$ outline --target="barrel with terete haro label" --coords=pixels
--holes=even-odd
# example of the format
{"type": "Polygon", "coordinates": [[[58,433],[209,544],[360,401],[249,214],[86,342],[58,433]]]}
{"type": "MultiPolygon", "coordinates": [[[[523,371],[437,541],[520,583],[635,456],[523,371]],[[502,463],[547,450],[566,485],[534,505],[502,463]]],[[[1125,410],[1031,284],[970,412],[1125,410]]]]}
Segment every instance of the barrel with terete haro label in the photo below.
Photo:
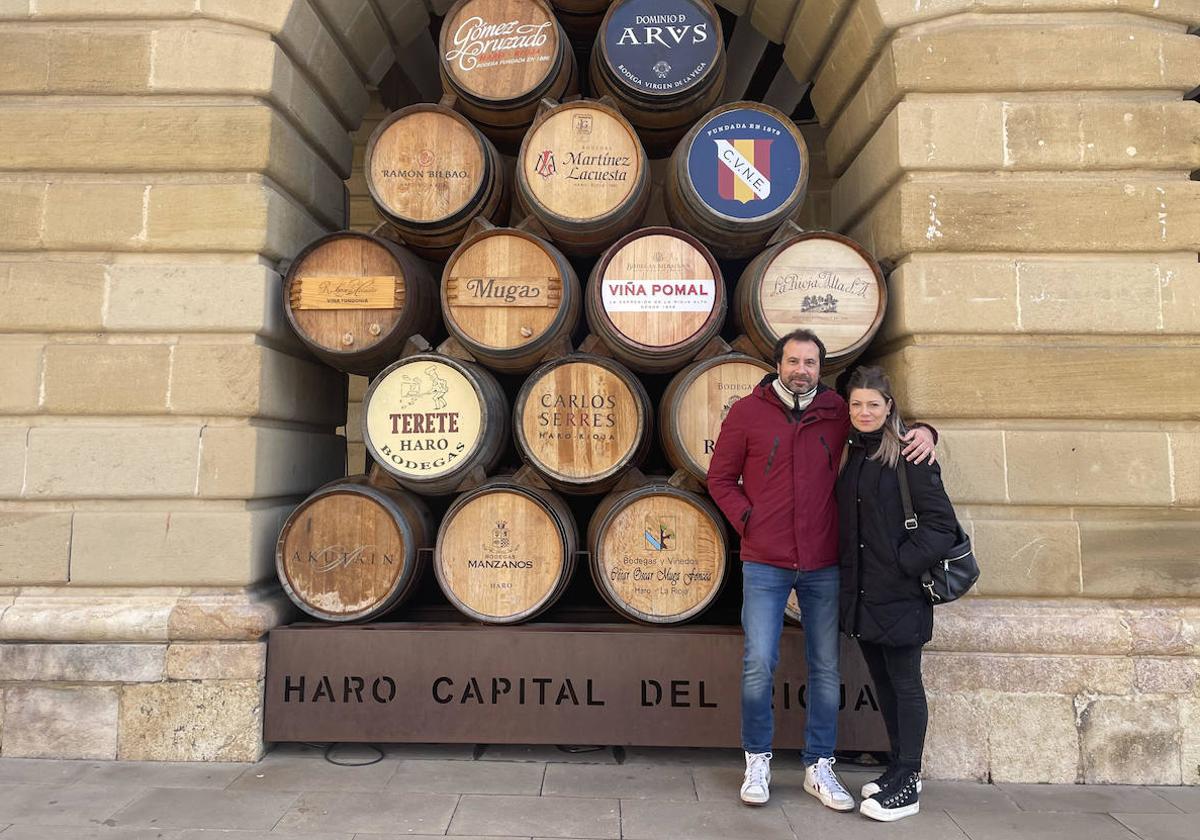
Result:
{"type": "Polygon", "coordinates": [[[436,578],[447,600],[466,617],[488,624],[516,624],[535,617],[558,601],[573,575],[579,539],[574,517],[564,501],[554,492],[506,477],[497,477],[455,499],[443,518],[438,533],[434,559],[436,578]]]}
{"type": "Polygon", "coordinates": [[[363,621],[384,615],[401,605],[412,593],[423,575],[422,550],[432,545],[434,526],[429,510],[419,497],[378,476],[356,475],[334,481],[316,490],[291,513],[280,532],[276,548],[276,571],[284,592],[306,614],[331,623],[363,621]]]}
{"type": "Polygon", "coordinates": [[[725,285],[718,264],[706,247],[692,235],[668,227],[648,227],[627,234],[607,249],[592,271],[586,297],[586,314],[590,329],[617,359],[636,371],[650,373],[673,372],[683,366],[723,329],[727,307],[725,285]]]}
{"type": "Polygon", "coordinates": [[[829,374],[849,367],[865,350],[881,326],[887,307],[887,285],[879,263],[858,243],[843,235],[826,231],[814,231],[792,235],[771,246],[747,265],[734,292],[734,323],[768,359],[778,338],[796,329],[809,328],[820,337],[827,350],[823,371],[829,374]]]}
{"type": "Polygon", "coordinates": [[[363,438],[367,454],[398,483],[411,491],[432,494],[451,493],[479,467],[485,474],[495,468],[508,442],[509,420],[507,401],[498,381],[482,366],[437,353],[419,353],[401,358],[373,379],[363,399],[363,438]]]}
{"type": "Polygon", "coordinates": [[[726,56],[720,17],[710,0],[618,0],[608,7],[591,52],[589,75],[595,96],[610,96],[637,131],[650,157],[668,156],[695,121],[717,104],[725,88],[726,56]]]}
{"type": "Polygon", "coordinates": [[[408,338],[415,334],[434,335],[438,330],[438,299],[436,283],[425,264],[406,249],[386,239],[355,231],[341,231],[316,239],[303,249],[290,266],[284,279],[285,315],[298,337],[319,359],[344,372],[371,376],[396,359],[408,338]]]}
{"type": "Polygon", "coordinates": [[[799,216],[805,196],[810,172],[809,154],[806,143],[795,123],[780,111],[764,104],[744,101],[722,105],[702,117],[677,146],[668,168],[665,196],[666,212],[672,224],[697,236],[720,258],[742,258],[754,255],[763,248],[780,225],[799,216]]]}
{"type": "Polygon", "coordinates": [[[404,107],[383,120],[372,134],[366,148],[364,171],[369,193],[377,209],[407,246],[426,259],[444,259],[461,242],[471,221],[480,216],[497,224],[507,218],[510,196],[504,167],[495,146],[462,115],[440,104],[422,103],[404,107]]]}

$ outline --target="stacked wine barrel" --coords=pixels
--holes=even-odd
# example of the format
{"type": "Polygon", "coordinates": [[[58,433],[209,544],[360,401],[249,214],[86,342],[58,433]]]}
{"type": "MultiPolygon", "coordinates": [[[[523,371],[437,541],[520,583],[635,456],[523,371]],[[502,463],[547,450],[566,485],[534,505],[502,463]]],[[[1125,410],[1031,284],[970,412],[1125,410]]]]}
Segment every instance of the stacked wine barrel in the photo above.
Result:
{"type": "Polygon", "coordinates": [[[444,611],[486,624],[509,624],[571,614],[572,604],[586,602],[614,617],[656,626],[694,620],[718,604],[736,558],[736,543],[703,486],[720,427],[731,406],[774,373],[773,345],[794,328],[812,328],[827,344],[826,374],[848,367],[865,351],[885,315],[886,287],[880,266],[862,246],[839,233],[800,230],[795,224],[808,188],[809,158],[803,137],[790,117],[756,101],[722,102],[726,61],[720,16],[709,0],[458,0],[435,31],[444,97],[395,109],[370,136],[363,166],[369,193],[384,223],[370,233],[339,231],[315,240],[295,256],[284,276],[284,314],[299,338],[322,362],[371,379],[363,400],[362,433],[370,470],[320,488],[297,507],[280,532],[275,563],[284,591],[311,617],[330,622],[368,621],[418,607],[422,592],[437,592],[444,611]],[[653,184],[649,160],[666,157],[663,184],[653,184]]]}

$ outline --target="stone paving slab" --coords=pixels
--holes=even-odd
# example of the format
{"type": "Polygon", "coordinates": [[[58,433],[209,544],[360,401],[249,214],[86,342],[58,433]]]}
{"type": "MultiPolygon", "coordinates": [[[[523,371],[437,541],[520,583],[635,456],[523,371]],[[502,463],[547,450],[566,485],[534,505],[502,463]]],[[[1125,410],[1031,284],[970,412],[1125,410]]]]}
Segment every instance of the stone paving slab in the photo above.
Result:
{"type": "Polygon", "coordinates": [[[582,744],[577,752],[561,750],[554,746],[489,745],[478,759],[482,761],[531,761],[552,763],[618,764],[612,749],[607,747],[596,750],[582,744]]]}
{"type": "Polygon", "coordinates": [[[622,801],[622,837],[631,840],[729,840],[733,838],[754,838],[758,840],[794,840],[794,833],[782,808],[777,805],[751,808],[739,803],[719,803],[715,802],[683,803],[640,800],[636,801],[622,801]]]}
{"type": "Polygon", "coordinates": [[[251,791],[220,791],[161,788],[148,791],[114,815],[110,824],[131,827],[235,829],[268,831],[276,824],[297,798],[299,794],[251,791]]]}
{"type": "Polygon", "coordinates": [[[617,799],[464,795],[447,831],[449,835],[494,834],[519,836],[527,833],[562,838],[622,838],[622,813],[617,799]]]}
{"type": "Polygon", "coordinates": [[[270,831],[252,831],[213,829],[191,829],[180,831],[177,836],[170,840],[353,840],[354,835],[349,833],[335,834],[324,833],[316,834],[301,834],[281,833],[270,831]]]}
{"type": "Polygon", "coordinates": [[[1114,813],[1113,817],[1144,840],[1195,840],[1200,833],[1200,827],[1195,816],[1191,814],[1128,814],[1114,813]]]}
{"type": "MultiPolygon", "coordinates": [[[[74,826],[68,827],[15,825],[0,834],[6,840],[183,840],[182,831],[147,828],[118,828],[102,826],[74,826]]],[[[226,840],[233,840],[226,834],[226,840]]]]}
{"type": "Polygon", "coordinates": [[[394,763],[394,773],[385,789],[399,793],[412,792],[440,793],[449,791],[462,794],[506,794],[538,796],[541,791],[546,764],[531,762],[496,762],[441,760],[401,760],[394,763]]]}
{"type": "Polygon", "coordinates": [[[16,784],[23,785],[36,785],[41,784],[56,785],[76,781],[83,773],[90,762],[43,759],[24,759],[0,758],[0,785],[16,784]]]}
{"type": "Polygon", "coordinates": [[[835,812],[819,804],[815,798],[809,797],[810,805],[784,805],[783,809],[798,837],[829,838],[836,840],[879,840],[886,835],[886,840],[967,840],[967,835],[944,811],[923,809],[916,816],[885,825],[863,816],[857,812],[835,812]]]}
{"type": "Polygon", "coordinates": [[[555,763],[547,765],[545,780],[541,791],[543,796],[588,797],[607,797],[621,799],[648,799],[696,801],[697,797],[692,774],[688,768],[641,765],[599,765],[555,763]]]}
{"type": "Polygon", "coordinates": [[[469,744],[398,744],[391,743],[380,745],[388,758],[415,759],[473,760],[474,756],[475,745],[469,744]]]}
{"type": "Polygon", "coordinates": [[[1187,813],[1200,813],[1200,786],[1195,787],[1157,787],[1151,789],[1155,794],[1163,798],[1179,809],[1187,813]]]}
{"type": "Polygon", "coordinates": [[[144,788],[72,784],[67,786],[32,786],[10,785],[0,787],[0,822],[25,825],[90,826],[104,822],[127,805],[145,793],[144,788]]]}
{"type": "Polygon", "coordinates": [[[1155,794],[1148,788],[1136,786],[1069,786],[1026,784],[999,784],[997,788],[1012,798],[1023,811],[1046,811],[1080,813],[1163,813],[1178,814],[1179,809],[1162,797],[1155,794]]]}
{"type": "MultiPolygon", "coordinates": [[[[396,762],[386,760],[360,766],[344,766],[332,763],[319,756],[288,754],[279,755],[271,754],[258,763],[250,766],[229,782],[228,789],[292,792],[341,790],[350,792],[379,791],[384,789],[396,770],[396,762]]],[[[363,761],[364,757],[339,757],[338,761],[363,761]]]]}
{"type": "Polygon", "coordinates": [[[141,786],[148,788],[195,788],[224,789],[244,772],[255,765],[240,763],[155,762],[151,761],[98,761],[84,763],[75,780],[85,784],[141,786]]]}
{"type": "Polygon", "coordinates": [[[394,792],[348,793],[334,791],[304,793],[275,825],[278,832],[309,833],[329,832],[423,834],[444,834],[459,800],[457,793],[431,794],[398,794],[394,792]]]}
{"type": "Polygon", "coordinates": [[[1085,840],[1139,840],[1136,836],[1115,819],[1106,814],[1048,812],[985,813],[950,812],[952,818],[972,840],[1085,840]]]}

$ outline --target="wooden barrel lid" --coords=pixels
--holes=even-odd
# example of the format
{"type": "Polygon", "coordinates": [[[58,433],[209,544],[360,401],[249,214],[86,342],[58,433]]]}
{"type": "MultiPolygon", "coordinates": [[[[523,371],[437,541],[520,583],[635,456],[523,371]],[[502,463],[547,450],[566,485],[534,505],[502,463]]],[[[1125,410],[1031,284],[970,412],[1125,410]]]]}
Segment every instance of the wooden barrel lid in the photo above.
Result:
{"type": "Polygon", "coordinates": [[[564,282],[561,266],[542,241],[519,230],[505,228],[486,231],[463,246],[446,265],[442,282],[443,310],[447,320],[470,340],[482,346],[501,350],[519,347],[535,342],[554,324],[563,300],[564,282]]]}
{"type": "Polygon", "coordinates": [[[520,163],[522,176],[532,197],[549,213],[562,218],[579,221],[602,218],[622,208],[639,183],[643,165],[643,152],[633,128],[615,110],[595,102],[579,101],[558,106],[536,122],[522,144],[520,163]]]}
{"type": "Polygon", "coordinates": [[[808,328],[820,335],[830,357],[846,355],[864,347],[878,329],[886,308],[886,284],[878,263],[856,242],[837,233],[811,232],[788,240],[763,268],[755,299],[764,323],[776,339],[795,329],[808,328]]]}
{"type": "Polygon", "coordinates": [[[550,9],[541,0],[460,0],[446,15],[441,30],[440,43],[442,68],[458,89],[479,100],[502,102],[521,98],[542,86],[557,72],[562,53],[556,21],[550,9]]]}
{"type": "Polygon", "coordinates": [[[722,33],[716,9],[704,0],[618,0],[609,7],[600,29],[598,44],[608,72],[615,81],[637,96],[654,99],[680,96],[702,84],[713,72],[722,46],[722,33]]]}
{"type": "Polygon", "coordinates": [[[368,143],[365,167],[369,189],[374,200],[388,214],[406,223],[417,225],[434,225],[462,214],[478,197],[492,175],[488,155],[481,135],[465,118],[451,110],[437,105],[421,104],[401,109],[379,125],[368,143]]]}
{"type": "Polygon", "coordinates": [[[788,117],[770,106],[748,102],[739,102],[716,109],[694,128],[686,154],[687,179],[702,204],[718,217],[730,222],[758,222],[778,214],[784,215],[803,198],[808,178],[808,151],[802,136],[788,117]]]}
{"type": "Polygon", "coordinates": [[[434,565],[439,584],[455,606],[470,617],[489,623],[512,623],[533,616],[557,597],[573,561],[574,522],[563,522],[534,493],[512,484],[485,487],[465,494],[449,509],[440,526],[434,565]],[[565,528],[570,526],[572,533],[569,541],[565,528]]]}

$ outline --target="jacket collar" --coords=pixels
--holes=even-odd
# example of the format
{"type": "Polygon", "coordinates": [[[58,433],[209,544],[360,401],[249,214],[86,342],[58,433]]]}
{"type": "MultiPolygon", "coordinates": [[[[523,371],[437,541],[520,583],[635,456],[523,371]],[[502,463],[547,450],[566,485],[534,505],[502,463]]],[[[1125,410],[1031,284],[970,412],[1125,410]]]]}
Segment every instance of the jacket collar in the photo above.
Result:
{"type": "MultiPolygon", "coordinates": [[[[824,417],[846,411],[842,398],[833,390],[818,382],[817,392],[805,413],[819,414],[824,417]]],[[[757,397],[773,405],[790,416],[790,409],[784,406],[772,389],[772,382],[779,377],[777,373],[771,373],[764,376],[752,393],[757,397]]]]}

